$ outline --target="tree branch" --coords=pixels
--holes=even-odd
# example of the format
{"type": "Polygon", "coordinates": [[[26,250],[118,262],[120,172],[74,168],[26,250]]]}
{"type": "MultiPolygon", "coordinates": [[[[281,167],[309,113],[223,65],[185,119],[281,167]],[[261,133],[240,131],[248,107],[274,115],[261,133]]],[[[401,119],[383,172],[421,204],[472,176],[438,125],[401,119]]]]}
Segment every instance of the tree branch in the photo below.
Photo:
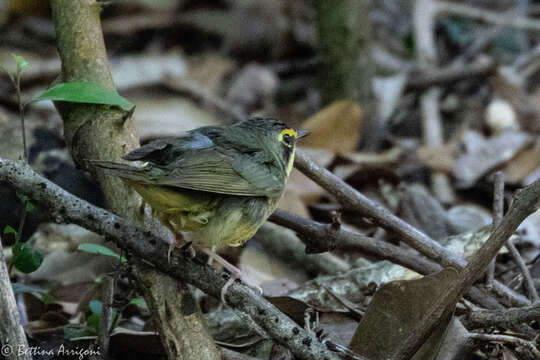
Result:
{"type": "Polygon", "coordinates": [[[466,316],[465,320],[467,327],[472,328],[488,327],[493,326],[511,328],[518,324],[533,321],[536,319],[540,319],[540,303],[520,308],[511,308],[503,310],[481,310],[472,312],[466,316]]]}
{"type": "Polygon", "coordinates": [[[2,354],[8,359],[13,360],[17,359],[28,360],[32,359],[31,353],[27,351],[21,354],[17,353],[19,348],[28,349],[28,342],[23,328],[20,321],[20,317],[9,276],[8,268],[7,267],[0,238],[0,317],[2,320],[0,323],[0,341],[2,345],[2,354]]]}
{"type": "Polygon", "coordinates": [[[521,16],[514,14],[501,13],[487,9],[480,8],[452,2],[444,1],[436,1],[437,14],[442,14],[444,13],[466,17],[490,23],[512,27],[537,31],[540,31],[540,21],[521,16]]]}
{"type": "MultiPolygon", "coordinates": [[[[364,216],[370,219],[377,225],[385,229],[398,235],[400,239],[430,259],[444,267],[452,266],[459,268],[463,268],[466,264],[465,260],[443,247],[428,236],[396,216],[381,205],[369,199],[344,182],[339,178],[324,168],[318,165],[311,160],[302,152],[298,150],[295,160],[295,165],[299,170],[318,184],[335,197],[337,201],[347,208],[356,210],[364,216]]],[[[505,294],[511,298],[515,306],[531,305],[529,301],[515,296],[514,292],[509,289],[495,280],[494,284],[505,290],[505,294]]]]}

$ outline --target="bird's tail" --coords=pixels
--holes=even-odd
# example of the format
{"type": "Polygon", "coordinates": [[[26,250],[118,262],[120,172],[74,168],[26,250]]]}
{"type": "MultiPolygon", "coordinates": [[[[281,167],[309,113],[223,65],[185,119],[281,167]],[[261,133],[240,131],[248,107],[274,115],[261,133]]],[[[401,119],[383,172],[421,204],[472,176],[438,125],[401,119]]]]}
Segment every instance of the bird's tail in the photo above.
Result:
{"type": "Polygon", "coordinates": [[[137,167],[125,164],[99,160],[89,160],[90,163],[98,167],[103,169],[110,175],[117,176],[124,179],[141,182],[151,182],[151,176],[149,173],[149,169],[145,169],[144,167],[137,167]]]}

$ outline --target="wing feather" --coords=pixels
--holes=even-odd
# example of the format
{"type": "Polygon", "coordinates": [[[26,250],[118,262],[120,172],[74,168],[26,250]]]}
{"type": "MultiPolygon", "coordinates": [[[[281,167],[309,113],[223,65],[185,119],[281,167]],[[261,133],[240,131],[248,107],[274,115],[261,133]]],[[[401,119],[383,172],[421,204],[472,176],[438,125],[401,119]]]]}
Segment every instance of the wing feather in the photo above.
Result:
{"type": "Polygon", "coordinates": [[[169,170],[166,175],[161,177],[156,181],[160,184],[203,191],[234,195],[253,196],[278,196],[283,191],[284,182],[273,176],[271,171],[264,165],[258,165],[251,159],[241,159],[242,154],[237,153],[232,156],[224,154],[214,148],[201,150],[184,154],[185,156],[172,164],[168,165],[169,170]],[[239,168],[238,163],[253,163],[253,166],[239,168]]]}
{"type": "Polygon", "coordinates": [[[227,128],[213,127],[205,127],[188,133],[184,136],[177,138],[156,140],[135,150],[123,158],[127,160],[141,160],[150,162],[143,171],[137,171],[137,181],[144,183],[169,186],[230,195],[278,197],[282,193],[285,185],[285,177],[282,173],[275,157],[258,144],[252,146],[245,144],[241,147],[231,145],[224,133],[227,128]]]}

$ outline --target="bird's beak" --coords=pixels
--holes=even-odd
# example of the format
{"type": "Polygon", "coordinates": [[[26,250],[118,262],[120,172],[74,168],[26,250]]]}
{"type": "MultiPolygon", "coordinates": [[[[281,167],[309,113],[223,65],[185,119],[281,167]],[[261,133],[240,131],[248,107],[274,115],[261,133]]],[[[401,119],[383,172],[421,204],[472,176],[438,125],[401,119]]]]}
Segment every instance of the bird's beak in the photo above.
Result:
{"type": "Polygon", "coordinates": [[[302,138],[308,135],[309,135],[310,131],[308,130],[298,130],[297,133],[296,139],[297,137],[297,139],[302,138]]]}

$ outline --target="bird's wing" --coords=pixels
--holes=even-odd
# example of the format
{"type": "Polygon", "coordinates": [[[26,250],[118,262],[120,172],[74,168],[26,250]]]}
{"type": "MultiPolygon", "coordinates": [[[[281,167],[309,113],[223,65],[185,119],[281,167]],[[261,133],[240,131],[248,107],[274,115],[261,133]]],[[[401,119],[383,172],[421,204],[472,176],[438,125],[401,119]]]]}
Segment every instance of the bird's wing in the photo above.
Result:
{"type": "Polygon", "coordinates": [[[256,152],[245,154],[235,150],[224,150],[215,148],[211,148],[187,151],[175,161],[166,166],[166,175],[162,176],[155,180],[158,184],[224,194],[250,196],[268,196],[273,197],[280,195],[284,187],[284,179],[280,176],[278,171],[272,171],[272,161],[268,159],[266,163],[255,161],[254,156],[261,152],[256,152]]]}
{"type": "Polygon", "coordinates": [[[123,157],[126,160],[133,161],[137,160],[146,161],[150,161],[162,165],[169,163],[187,151],[195,149],[203,149],[212,147],[216,144],[207,136],[200,132],[192,131],[183,136],[172,138],[154,140],[134,150],[123,157]]]}
{"type": "Polygon", "coordinates": [[[189,132],[185,136],[176,138],[155,140],[125,155],[124,159],[132,161],[136,160],[147,161],[152,163],[143,170],[137,173],[138,181],[151,184],[163,185],[224,194],[250,196],[264,196],[275,197],[280,195],[284,188],[285,179],[273,155],[262,149],[259,144],[243,143],[239,138],[233,146],[228,140],[231,135],[225,131],[232,131],[219,127],[205,127],[189,132]]]}

